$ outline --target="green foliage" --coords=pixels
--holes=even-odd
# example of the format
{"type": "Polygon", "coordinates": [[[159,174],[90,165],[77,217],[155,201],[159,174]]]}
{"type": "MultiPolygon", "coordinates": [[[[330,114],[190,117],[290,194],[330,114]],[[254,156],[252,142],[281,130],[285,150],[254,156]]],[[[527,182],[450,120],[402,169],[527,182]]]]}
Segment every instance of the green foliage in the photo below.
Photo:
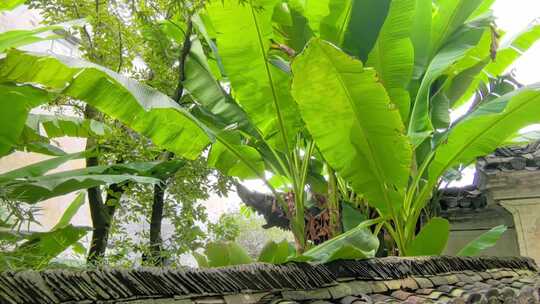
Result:
{"type": "Polygon", "coordinates": [[[10,152],[13,146],[17,144],[19,137],[23,131],[29,110],[34,107],[52,100],[52,94],[46,92],[38,88],[28,85],[17,86],[9,83],[0,83],[0,112],[2,116],[0,120],[0,156],[4,156],[10,152]]]}
{"type": "Polygon", "coordinates": [[[484,250],[494,246],[508,228],[504,225],[500,225],[493,228],[481,235],[477,238],[469,243],[457,253],[458,256],[475,256],[479,254],[484,250]]]}
{"type": "Polygon", "coordinates": [[[379,240],[367,227],[375,222],[365,221],[356,227],[334,238],[308,250],[298,257],[293,258],[293,260],[306,261],[312,261],[324,263],[342,259],[363,259],[375,257],[375,254],[379,245],[379,240]]]}
{"type": "Polygon", "coordinates": [[[31,30],[16,30],[0,33],[0,53],[4,52],[10,48],[20,47],[26,45],[42,41],[55,39],[61,36],[57,35],[50,35],[43,38],[40,34],[53,30],[63,28],[60,26],[50,26],[46,27],[43,27],[31,30]]]}
{"type": "Polygon", "coordinates": [[[272,27],[272,17],[273,9],[279,0],[262,0],[240,6],[236,0],[227,0],[222,2],[216,1],[211,3],[207,9],[214,27],[219,29],[216,38],[220,56],[227,76],[234,90],[236,100],[246,112],[255,126],[260,130],[264,138],[270,141],[282,151],[288,152],[287,146],[293,143],[294,135],[299,131],[300,123],[295,103],[293,102],[288,89],[288,75],[269,63],[266,52],[270,47],[270,42],[274,37],[272,27]],[[242,32],[242,39],[238,39],[238,32],[242,32]],[[250,66],[249,70],[244,68],[246,64],[250,66]]]}
{"type": "Polygon", "coordinates": [[[13,249],[5,251],[0,257],[0,270],[24,268],[40,269],[46,267],[50,262],[54,258],[67,249],[72,246],[81,246],[76,243],[91,229],[87,227],[77,227],[70,224],[72,219],[84,202],[84,193],[80,193],[68,207],[56,225],[49,232],[32,232],[28,233],[0,231],[0,239],[6,240],[6,236],[12,245],[13,249]]]}
{"type": "Polygon", "coordinates": [[[209,143],[213,136],[201,126],[189,112],[176,104],[165,95],[151,88],[99,66],[72,58],[36,55],[32,55],[18,51],[10,51],[2,63],[0,70],[0,76],[4,81],[25,82],[30,82],[42,85],[60,92],[65,95],[88,103],[112,117],[129,125],[136,131],[154,140],[154,143],[188,158],[195,158],[209,143]],[[167,133],[172,130],[177,130],[174,137],[167,133]],[[39,74],[34,74],[35,69],[43,72],[39,74]],[[115,101],[119,99],[124,101],[120,103],[115,101]],[[154,128],[158,124],[162,128],[154,128]],[[89,90],[93,93],[88,94],[89,90]]]}
{"type": "Polygon", "coordinates": [[[351,204],[345,202],[341,204],[342,210],[342,221],[343,231],[346,232],[353,229],[359,225],[363,221],[367,220],[366,215],[359,210],[353,207],[351,204]]]}
{"type": "Polygon", "coordinates": [[[405,253],[409,256],[417,256],[440,255],[445,249],[448,239],[450,231],[450,226],[448,220],[438,217],[434,217],[422,228],[420,232],[410,244],[405,253]]]}
{"type": "MultiPolygon", "coordinates": [[[[34,203],[78,190],[108,184],[118,184],[130,181],[140,183],[156,184],[160,180],[149,176],[162,174],[161,170],[171,170],[170,166],[164,166],[164,164],[158,162],[152,163],[134,163],[118,165],[100,166],[78,169],[45,175],[44,173],[56,167],[67,160],[83,155],[78,153],[74,155],[62,156],[57,159],[48,160],[25,167],[0,175],[0,180],[5,192],[5,196],[12,200],[34,203]]],[[[183,164],[180,162],[175,162],[172,167],[178,167],[183,164]]]]}
{"type": "Polygon", "coordinates": [[[20,5],[21,5],[26,1],[24,0],[4,0],[0,5],[0,11],[5,10],[11,10],[15,8],[20,5]]]}
{"type": "Polygon", "coordinates": [[[199,254],[196,255],[197,262],[199,263],[199,267],[216,267],[236,265],[247,264],[252,263],[252,260],[246,252],[237,244],[233,242],[217,242],[213,243],[209,243],[205,249],[205,253],[204,257],[199,254]]]}
{"type": "MultiPolygon", "coordinates": [[[[205,158],[194,161],[188,161],[172,176],[168,180],[163,214],[164,222],[162,227],[164,239],[162,257],[166,260],[168,265],[178,266],[182,264],[181,255],[203,248],[210,241],[230,241],[236,236],[236,227],[233,222],[225,220],[212,224],[209,219],[206,208],[200,202],[209,199],[211,193],[216,193],[222,196],[229,191],[230,183],[229,179],[208,168],[205,158]]],[[[110,237],[110,245],[104,262],[112,265],[133,266],[140,264],[140,257],[151,252],[147,241],[149,236],[147,219],[152,209],[153,186],[141,184],[132,184],[126,189],[121,202],[117,208],[110,237]],[[133,229],[135,224],[138,229],[133,229]]]]}
{"type": "Polygon", "coordinates": [[[290,244],[287,240],[282,240],[281,242],[269,241],[263,248],[259,256],[258,261],[263,262],[275,264],[281,264],[287,262],[289,256],[294,256],[295,252],[294,246],[290,244]]]}
{"type": "Polygon", "coordinates": [[[327,16],[322,19],[320,24],[321,36],[324,40],[331,42],[347,51],[348,53],[365,61],[368,55],[375,44],[382,26],[388,13],[391,1],[387,0],[374,0],[364,1],[354,0],[350,1],[342,0],[328,0],[328,6],[329,12],[327,16]]]}
{"type": "Polygon", "coordinates": [[[399,109],[401,116],[405,121],[408,118],[410,105],[410,96],[407,89],[414,67],[414,47],[410,38],[412,25],[412,21],[415,15],[416,0],[395,0],[391,2],[389,11],[376,43],[367,60],[367,65],[374,67],[391,100],[399,109]],[[387,60],[387,58],[393,58],[393,60],[387,60]]]}
{"type": "Polygon", "coordinates": [[[29,114],[26,123],[26,125],[38,133],[43,129],[44,133],[43,136],[49,138],[65,137],[63,136],[84,138],[92,136],[98,137],[100,136],[104,136],[106,132],[110,132],[110,127],[102,122],[90,119],[85,119],[69,116],[50,115],[42,114],[29,114]]]}
{"type": "Polygon", "coordinates": [[[377,79],[374,70],[364,68],[361,62],[353,59],[329,43],[317,39],[311,41],[301,55],[296,58],[292,66],[294,77],[292,85],[292,92],[299,105],[303,118],[320,151],[327,161],[342,177],[350,182],[357,193],[363,193],[369,201],[385,215],[397,213],[406,187],[411,158],[411,151],[406,137],[399,131],[404,129],[398,109],[392,107],[384,88],[377,79]],[[334,100],[331,104],[327,100],[334,100]]]}
{"type": "Polygon", "coordinates": [[[57,229],[62,228],[67,226],[83,204],[85,203],[85,194],[84,192],[80,192],[64,212],[62,216],[55,226],[51,229],[57,229]]]}

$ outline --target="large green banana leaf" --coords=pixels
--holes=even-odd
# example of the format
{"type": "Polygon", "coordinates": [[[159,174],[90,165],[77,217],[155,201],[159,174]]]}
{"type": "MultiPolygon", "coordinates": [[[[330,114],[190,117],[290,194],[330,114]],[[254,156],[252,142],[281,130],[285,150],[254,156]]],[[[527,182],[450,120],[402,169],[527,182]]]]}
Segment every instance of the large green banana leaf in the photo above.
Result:
{"type": "Polygon", "coordinates": [[[488,154],[501,145],[509,137],[513,135],[520,129],[526,126],[540,121],[540,85],[527,86],[486,103],[451,128],[448,135],[436,149],[434,158],[429,167],[429,176],[430,184],[434,184],[438,178],[448,169],[457,164],[467,164],[474,161],[476,157],[488,154]]]}
{"type": "Polygon", "coordinates": [[[235,123],[237,128],[247,133],[254,134],[253,127],[245,112],[238,105],[223,89],[212,73],[208,64],[208,60],[199,41],[196,40],[192,42],[192,49],[186,61],[184,86],[193,99],[211,113],[225,125],[230,127],[235,123]]]}
{"type": "MultiPolygon", "coordinates": [[[[236,145],[228,143],[226,137],[216,135],[215,130],[211,130],[201,122],[166,96],[156,91],[101,67],[88,63],[63,57],[52,57],[13,50],[9,52],[7,57],[0,62],[0,79],[23,83],[29,82],[39,84],[51,91],[58,92],[85,101],[95,106],[106,114],[121,121],[125,124],[144,135],[149,137],[157,144],[174,152],[178,155],[190,158],[197,157],[206,146],[217,138],[230,152],[236,155],[242,155],[242,151],[236,145]]],[[[254,169],[259,168],[257,164],[247,163],[248,167],[254,169]]],[[[12,103],[19,100],[11,99],[12,103]]]]}
{"type": "Polygon", "coordinates": [[[436,9],[432,20],[431,35],[431,44],[430,51],[431,49],[432,58],[447,42],[469,18],[485,0],[441,0],[436,2],[436,9]]]}
{"type": "Polygon", "coordinates": [[[368,201],[385,214],[392,214],[400,209],[404,190],[407,185],[411,158],[411,148],[404,134],[404,128],[398,109],[392,105],[384,88],[377,78],[373,69],[363,67],[361,62],[350,57],[329,43],[314,38],[293,63],[293,77],[292,91],[307,127],[325,159],[341,176],[350,182],[356,192],[364,194],[368,201]]]}
{"type": "Polygon", "coordinates": [[[418,234],[406,249],[406,256],[418,256],[441,255],[445,248],[449,237],[450,227],[448,220],[439,217],[435,217],[430,219],[428,223],[424,225],[418,234]]]}
{"type": "Polygon", "coordinates": [[[6,197],[11,200],[26,202],[32,204],[51,198],[73,192],[74,191],[110,184],[120,183],[130,181],[137,183],[155,184],[161,181],[155,178],[131,175],[127,174],[90,174],[81,170],[73,170],[27,180],[22,180],[7,184],[4,188],[6,192],[6,197]]]}
{"type": "Polygon", "coordinates": [[[394,0],[391,4],[388,16],[385,21],[375,45],[369,56],[367,65],[375,67],[377,73],[386,89],[393,103],[397,105],[404,121],[407,121],[410,107],[410,97],[407,87],[411,78],[414,66],[414,48],[410,36],[415,10],[416,0],[394,0]]]}
{"type": "Polygon", "coordinates": [[[50,101],[54,95],[50,94],[43,90],[26,85],[19,86],[9,83],[0,83],[0,156],[8,154],[13,146],[17,145],[20,136],[23,131],[28,114],[31,108],[50,101]]]}
{"type": "Polygon", "coordinates": [[[13,30],[0,33],[0,53],[4,52],[10,48],[14,48],[38,42],[46,40],[56,39],[62,36],[56,35],[51,35],[43,37],[43,33],[56,29],[61,29],[63,26],[53,25],[30,30],[13,30]]]}
{"type": "Polygon", "coordinates": [[[151,88],[99,66],[84,61],[62,56],[43,55],[12,50],[0,63],[0,80],[18,83],[27,83],[38,84],[50,91],[57,92],[88,103],[94,106],[101,111],[129,126],[139,133],[148,137],[156,144],[187,158],[196,158],[214,139],[213,135],[188,112],[165,95],[151,88]]]}
{"type": "Polygon", "coordinates": [[[484,233],[469,243],[460,250],[457,254],[459,256],[475,256],[479,254],[483,251],[494,246],[508,228],[504,225],[500,225],[495,227],[484,233]]]}
{"type": "Polygon", "coordinates": [[[158,183],[164,176],[168,176],[184,165],[182,161],[175,160],[166,162],[154,162],[119,164],[104,166],[98,166],[61,172],[52,174],[45,174],[49,171],[56,168],[67,161],[84,157],[91,152],[82,152],[54,158],[11,171],[0,175],[0,184],[5,191],[9,199],[31,203],[35,203],[53,197],[69,193],[78,190],[108,184],[130,181],[142,183],[158,183]]]}
{"type": "Polygon", "coordinates": [[[92,151],[83,151],[52,158],[32,164],[0,174],[0,183],[4,183],[13,180],[24,178],[38,177],[44,175],[48,172],[71,160],[80,159],[87,157],[93,153],[92,151]]]}
{"type": "Polygon", "coordinates": [[[29,114],[26,123],[26,125],[39,134],[42,128],[47,138],[54,138],[67,136],[68,137],[78,137],[85,138],[91,136],[102,136],[111,130],[106,124],[95,120],[79,118],[78,117],[59,115],[35,114],[29,114]]]}
{"type": "Polygon", "coordinates": [[[320,37],[335,44],[340,47],[349,54],[356,57],[365,62],[376,41],[382,26],[388,14],[391,1],[387,0],[329,0],[329,13],[326,17],[322,19],[320,29],[320,37]]]}
{"type": "Polygon", "coordinates": [[[490,18],[485,18],[463,25],[453,37],[455,37],[439,51],[430,63],[423,78],[414,103],[409,124],[408,134],[412,142],[415,147],[421,144],[425,138],[429,136],[433,130],[433,126],[430,117],[430,89],[435,80],[443,74],[452,64],[460,59],[471,49],[477,45],[487,27],[489,27],[490,18]]]}
{"type": "MultiPolygon", "coordinates": [[[[454,109],[469,101],[478,89],[481,84],[487,84],[490,77],[497,77],[503,75],[506,70],[514,63],[519,56],[527,51],[540,37],[540,25],[533,23],[522,30],[515,34],[507,33],[501,38],[502,42],[495,54],[494,60],[488,60],[490,54],[484,51],[484,54],[473,54],[477,61],[482,62],[487,62],[484,68],[484,72],[478,74],[472,79],[468,79],[468,86],[460,98],[452,101],[451,106],[454,109]]],[[[459,72],[462,74],[469,74],[469,76],[463,75],[460,77],[470,77],[470,68],[459,72]]],[[[491,45],[491,39],[486,43],[491,45]]],[[[484,48],[489,48],[489,46],[484,46],[484,48]]],[[[464,80],[463,85],[467,84],[464,80]]],[[[461,76],[457,75],[456,78],[461,76]]]]}
{"type": "Polygon", "coordinates": [[[422,76],[429,62],[430,54],[432,12],[432,0],[416,0],[416,4],[415,13],[411,30],[411,38],[414,48],[415,65],[412,79],[417,82],[422,76]]]}
{"type": "Polygon", "coordinates": [[[529,25],[524,29],[516,34],[509,34],[507,38],[506,34],[502,39],[502,43],[497,52],[495,60],[486,67],[486,71],[493,76],[500,76],[518,57],[529,49],[534,43],[540,39],[540,25],[538,21],[529,25]]]}
{"type": "Polygon", "coordinates": [[[217,44],[222,62],[231,85],[233,94],[235,98],[249,116],[254,125],[259,129],[264,137],[280,150],[286,150],[287,146],[291,144],[301,125],[296,106],[289,92],[289,76],[269,62],[268,55],[271,41],[274,37],[273,32],[272,16],[277,0],[252,0],[245,3],[239,3],[235,0],[213,1],[207,9],[212,22],[216,29],[220,29],[217,33],[217,44]],[[241,39],[237,34],[242,33],[241,39]]]}
{"type": "Polygon", "coordinates": [[[360,259],[373,258],[379,246],[379,239],[369,230],[368,225],[371,221],[364,221],[354,228],[336,237],[310,249],[302,254],[302,256],[294,257],[290,260],[307,261],[313,261],[321,263],[327,263],[335,260],[360,259]]]}

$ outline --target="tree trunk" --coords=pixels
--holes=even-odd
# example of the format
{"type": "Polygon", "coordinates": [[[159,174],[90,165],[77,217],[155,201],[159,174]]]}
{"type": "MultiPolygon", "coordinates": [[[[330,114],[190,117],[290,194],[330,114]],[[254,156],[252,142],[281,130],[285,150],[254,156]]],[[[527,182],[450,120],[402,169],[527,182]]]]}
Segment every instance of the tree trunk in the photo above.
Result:
{"type": "MultiPolygon", "coordinates": [[[[143,255],[143,261],[148,264],[159,266],[163,265],[164,260],[161,253],[162,249],[161,226],[162,226],[164,203],[164,199],[166,188],[166,180],[164,180],[159,184],[154,186],[154,192],[150,228],[150,251],[148,255],[149,256],[143,255]]],[[[179,56],[178,76],[178,82],[172,99],[179,105],[184,91],[184,82],[186,77],[185,72],[185,62],[191,49],[191,36],[193,32],[193,25],[191,20],[189,17],[186,23],[186,29],[185,36],[179,56]]],[[[162,160],[171,160],[174,156],[172,152],[165,151],[158,157],[162,160]]]]}
{"type": "MultiPolygon", "coordinates": [[[[87,258],[87,263],[92,264],[98,264],[104,257],[111,225],[118,202],[124,191],[123,186],[116,184],[111,184],[108,188],[107,195],[104,203],[100,187],[93,187],[87,189],[91,218],[93,227],[92,238],[87,258]]],[[[98,111],[90,105],[86,105],[84,115],[86,119],[100,119],[98,111]]],[[[97,156],[86,157],[86,167],[98,166],[99,161],[97,156]]],[[[92,137],[88,137],[85,150],[89,150],[97,146],[96,139],[92,137]]]]}
{"type": "Polygon", "coordinates": [[[145,262],[151,265],[158,266],[163,265],[164,260],[161,253],[162,247],[162,242],[161,231],[163,216],[164,203],[164,199],[166,187],[165,181],[164,181],[154,186],[154,192],[152,209],[150,227],[150,250],[149,255],[145,258],[145,262]]]}
{"type": "MultiPolygon", "coordinates": [[[[87,263],[95,264],[97,260],[101,259],[104,253],[106,245],[106,240],[105,217],[102,210],[103,202],[102,194],[99,187],[93,187],[87,189],[91,218],[93,227],[92,238],[87,258],[87,263]]],[[[86,119],[96,119],[99,115],[98,111],[90,105],[86,105],[84,115],[86,119]]],[[[97,156],[92,156],[85,159],[87,167],[97,166],[99,162],[97,156]]],[[[86,144],[86,151],[95,148],[97,144],[95,138],[88,136],[86,144]]]]}
{"type": "Polygon", "coordinates": [[[124,191],[123,187],[117,184],[111,184],[108,188],[108,193],[105,203],[102,202],[101,193],[98,188],[96,192],[95,188],[88,189],[90,208],[93,226],[94,228],[87,260],[88,264],[97,264],[104,258],[111,226],[120,198],[124,191]]]}

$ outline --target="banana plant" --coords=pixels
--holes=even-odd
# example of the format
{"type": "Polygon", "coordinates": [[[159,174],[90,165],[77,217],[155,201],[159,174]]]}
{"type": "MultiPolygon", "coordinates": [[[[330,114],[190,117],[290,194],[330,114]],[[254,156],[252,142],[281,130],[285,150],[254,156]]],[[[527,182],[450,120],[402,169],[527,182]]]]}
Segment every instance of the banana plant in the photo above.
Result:
{"type": "MultiPolygon", "coordinates": [[[[17,90],[26,86],[42,94],[59,94],[86,102],[178,155],[194,159],[211,144],[210,163],[227,173],[244,178],[260,178],[276,191],[264,174],[266,170],[283,177],[294,194],[292,200],[278,199],[281,206],[289,213],[299,253],[306,249],[303,212],[310,162],[316,158],[323,160],[350,191],[362,196],[380,215],[360,227],[375,226],[374,232],[384,228],[393,238],[401,255],[415,254],[439,254],[444,248],[444,243],[424,249],[421,243],[449,233],[447,222],[438,218],[418,232],[417,225],[420,214],[445,171],[490,152],[526,125],[538,122],[538,86],[526,86],[491,100],[480,98],[468,115],[456,122],[449,121],[449,111],[471,95],[488,79],[499,76],[539,37],[537,24],[501,45],[501,60],[497,60],[499,32],[494,29],[488,0],[438,1],[436,11],[429,0],[362,1],[348,0],[301,1],[259,0],[241,1],[227,0],[212,2],[201,15],[199,31],[213,52],[207,57],[202,47],[187,59],[186,95],[183,100],[193,103],[189,110],[176,104],[165,95],[102,67],[71,58],[10,50],[0,62],[0,82],[17,90]],[[221,69],[208,68],[216,63],[221,69]]],[[[22,110],[48,102],[44,96],[27,106],[28,99],[19,100],[22,110]]],[[[339,242],[329,242],[335,250],[339,242]]],[[[323,252],[320,256],[333,256],[323,252]]]]}
{"type": "MultiPolygon", "coordinates": [[[[292,64],[292,92],[307,127],[322,155],[341,177],[348,181],[355,192],[363,194],[372,206],[376,207],[382,220],[380,224],[392,235],[401,255],[420,255],[439,254],[444,250],[449,232],[448,221],[434,217],[419,233],[417,227],[419,217],[444,173],[455,166],[470,164],[477,157],[489,153],[524,126],[538,122],[540,92],[539,85],[525,86],[494,99],[480,98],[466,116],[454,123],[449,121],[449,109],[467,94],[469,83],[478,84],[498,75],[490,73],[496,64],[499,74],[518,57],[502,53],[506,60],[496,61],[495,41],[485,40],[494,36],[490,15],[480,1],[442,1],[429,21],[422,24],[430,34],[423,39],[432,38],[427,42],[413,39],[419,29],[410,17],[415,15],[414,9],[404,1],[393,1],[376,44],[365,62],[360,61],[345,50],[318,38],[312,39],[292,64]],[[411,53],[415,44],[426,46],[430,51],[420,58],[411,53]],[[383,55],[398,52],[402,55],[383,55]]],[[[523,51],[540,37],[537,25],[514,38],[509,43],[520,44],[523,51]]]]}

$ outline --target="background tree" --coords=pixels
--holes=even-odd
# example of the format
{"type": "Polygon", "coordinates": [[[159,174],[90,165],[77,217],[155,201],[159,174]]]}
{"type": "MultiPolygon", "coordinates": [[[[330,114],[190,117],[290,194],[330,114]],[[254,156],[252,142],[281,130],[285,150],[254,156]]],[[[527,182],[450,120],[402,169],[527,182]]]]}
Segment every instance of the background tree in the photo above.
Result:
{"type": "MultiPolygon", "coordinates": [[[[163,35],[163,27],[167,24],[183,34],[186,29],[186,19],[199,4],[190,1],[188,5],[181,1],[154,1],[150,3],[143,1],[77,1],[63,0],[47,1],[30,1],[30,7],[39,9],[46,22],[51,24],[84,18],[87,23],[71,35],[80,38],[80,49],[84,57],[93,62],[107,67],[118,72],[130,75],[178,99],[182,94],[182,63],[189,48],[185,48],[183,43],[175,43],[163,35]]],[[[173,176],[171,182],[166,178],[152,189],[141,185],[110,185],[107,189],[89,188],[89,200],[94,230],[88,258],[91,263],[104,258],[111,226],[119,233],[125,230],[114,224],[114,217],[121,203],[130,204],[121,211],[125,216],[127,211],[138,211],[128,217],[134,218],[144,216],[151,218],[149,234],[145,235],[152,247],[141,246],[137,248],[154,248],[143,252],[147,262],[153,264],[162,262],[162,256],[169,256],[173,253],[161,252],[162,242],[161,230],[163,217],[169,217],[180,233],[182,227],[187,240],[173,246],[174,242],[169,241],[169,249],[177,245],[174,256],[199,246],[205,234],[198,234],[198,228],[189,229],[189,222],[206,221],[206,214],[194,201],[208,197],[208,191],[219,189],[220,193],[226,192],[229,186],[218,173],[206,168],[204,161],[196,160],[188,164],[173,176]],[[180,215],[194,215],[193,220],[188,217],[183,219],[174,211],[182,210],[180,215]],[[149,211],[146,207],[149,198],[153,202],[149,211]],[[194,231],[194,236],[187,238],[194,231]],[[134,206],[141,203],[142,207],[134,206]]],[[[114,129],[105,137],[88,137],[87,148],[97,148],[100,152],[99,156],[87,158],[87,166],[138,161],[169,160],[175,156],[156,147],[149,141],[133,132],[114,119],[101,115],[87,104],[82,114],[88,119],[97,119],[106,123],[114,129]]],[[[179,235],[175,240],[183,240],[179,235]]]]}

